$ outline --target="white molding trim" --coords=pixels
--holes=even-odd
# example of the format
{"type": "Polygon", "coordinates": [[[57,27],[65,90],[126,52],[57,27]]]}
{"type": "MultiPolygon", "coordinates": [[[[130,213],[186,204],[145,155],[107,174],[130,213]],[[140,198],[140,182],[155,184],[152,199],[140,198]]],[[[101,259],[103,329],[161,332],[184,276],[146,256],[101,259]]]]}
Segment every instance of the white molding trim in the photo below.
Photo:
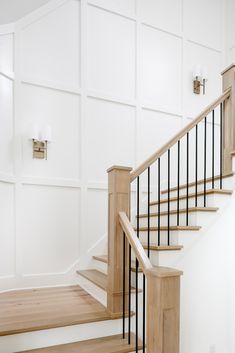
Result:
{"type": "Polygon", "coordinates": [[[125,99],[124,97],[120,97],[114,96],[101,92],[94,91],[92,90],[88,90],[87,93],[87,97],[90,98],[102,100],[110,102],[117,103],[133,107],[137,106],[136,105],[136,100],[134,99],[125,99]]]}
{"type": "Polygon", "coordinates": [[[92,2],[92,0],[88,0],[87,5],[104,11],[109,13],[112,14],[122,17],[128,20],[135,21],[136,21],[136,16],[127,15],[127,14],[119,12],[114,10],[108,9],[101,5],[97,5],[97,4],[92,2]]]}
{"type": "Polygon", "coordinates": [[[81,183],[79,179],[52,178],[45,178],[25,176],[21,178],[21,181],[22,185],[28,185],[43,186],[62,187],[69,188],[81,188],[81,183]]]}
{"type": "Polygon", "coordinates": [[[14,34],[13,33],[15,32],[15,24],[13,23],[8,23],[10,24],[5,24],[0,26],[0,35],[14,34]]]}
{"type": "MultiPolygon", "coordinates": [[[[62,6],[67,2],[70,0],[51,0],[46,4],[37,9],[29,14],[20,19],[16,22],[16,30],[23,30],[29,26],[30,25],[37,22],[42,18],[50,13],[54,11],[58,8],[62,6]]],[[[76,1],[81,1],[79,0],[78,0],[76,1]]]]}
{"type": "Polygon", "coordinates": [[[0,75],[12,81],[16,80],[15,79],[15,73],[12,71],[8,71],[1,67],[0,68],[0,75]]]}
{"type": "Polygon", "coordinates": [[[53,90],[60,91],[67,93],[78,95],[81,95],[81,89],[77,87],[69,87],[58,82],[42,80],[35,78],[30,77],[32,78],[23,77],[22,79],[21,77],[21,83],[23,84],[35,86],[53,90]]]}
{"type": "Polygon", "coordinates": [[[178,34],[164,29],[156,26],[156,25],[148,23],[144,21],[142,21],[139,23],[143,26],[145,26],[158,31],[161,32],[162,32],[171,36],[173,36],[177,38],[181,39],[183,38],[183,34],[181,33],[178,34]]]}
{"type": "Polygon", "coordinates": [[[215,48],[199,42],[194,40],[192,40],[188,38],[186,38],[186,41],[189,43],[194,44],[198,46],[200,46],[206,49],[211,50],[220,54],[223,54],[223,50],[221,49],[215,48]]]}
{"type": "Polygon", "coordinates": [[[160,110],[159,108],[156,104],[149,102],[143,102],[145,103],[141,104],[141,108],[144,110],[148,110],[157,112],[176,117],[182,118],[183,114],[182,115],[182,111],[178,111],[163,109],[161,108],[160,110]]]}
{"type": "Polygon", "coordinates": [[[0,183],[5,183],[14,184],[16,183],[16,179],[14,175],[3,173],[0,172],[0,183]]]}

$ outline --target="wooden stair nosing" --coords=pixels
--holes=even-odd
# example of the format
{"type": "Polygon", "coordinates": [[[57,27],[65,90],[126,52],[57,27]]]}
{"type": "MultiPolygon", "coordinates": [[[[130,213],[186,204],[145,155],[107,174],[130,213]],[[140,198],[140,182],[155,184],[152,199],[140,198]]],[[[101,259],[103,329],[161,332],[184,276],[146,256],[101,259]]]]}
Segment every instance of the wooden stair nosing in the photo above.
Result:
{"type": "MultiPolygon", "coordinates": [[[[197,231],[201,229],[201,227],[199,226],[170,226],[169,229],[171,231],[197,231]]],[[[158,231],[160,228],[160,231],[168,231],[168,226],[160,226],[159,228],[157,227],[149,227],[149,230],[152,231],[158,231]]],[[[148,231],[148,227],[139,227],[139,231],[144,232],[148,231]]],[[[137,228],[135,228],[135,231],[137,231],[137,228]]]]}
{"type": "MultiPolygon", "coordinates": [[[[223,174],[222,178],[224,179],[227,178],[234,176],[235,173],[234,172],[231,172],[223,174]]],[[[201,179],[197,181],[197,185],[205,184],[204,183],[204,179],[201,179]]],[[[187,184],[184,184],[179,186],[179,189],[180,190],[187,188],[187,184]]],[[[178,187],[178,186],[173,186],[175,187],[170,188],[170,192],[177,191],[178,187]]],[[[190,182],[188,185],[188,187],[192,187],[196,185],[196,184],[195,180],[194,182],[190,182]]],[[[169,192],[167,191],[169,190],[165,189],[161,191],[161,194],[165,194],[169,192]]],[[[218,180],[220,179],[220,175],[216,175],[214,178],[214,180],[218,180]]],[[[212,177],[206,179],[206,183],[210,182],[212,181],[212,177]]],[[[234,150],[234,154],[235,156],[235,152],[234,150]]]]}
{"type": "MultiPolygon", "coordinates": [[[[150,244],[150,250],[155,251],[179,251],[183,249],[183,246],[181,245],[169,245],[171,246],[165,245],[161,245],[159,246],[154,244],[150,244]]],[[[148,249],[148,244],[146,243],[142,243],[142,244],[144,248],[144,249],[148,249]]]]}
{"type": "MultiPolygon", "coordinates": [[[[190,207],[188,210],[189,213],[198,212],[214,212],[218,211],[219,208],[217,207],[190,207]]],[[[141,214],[138,216],[137,214],[136,218],[148,218],[148,214],[146,213],[145,214],[141,214]]],[[[170,210],[169,214],[173,215],[178,213],[178,210],[176,209],[172,210],[170,210]]],[[[160,217],[168,215],[168,211],[161,211],[160,213],[160,217]]],[[[158,217],[158,213],[156,212],[155,213],[151,213],[150,212],[149,217],[158,217]]],[[[187,213],[187,209],[183,208],[185,209],[179,209],[179,213],[181,214],[183,213],[187,213]]]]}
{"type": "MultiPolygon", "coordinates": [[[[107,255],[102,255],[98,256],[93,256],[93,259],[107,264],[108,260],[107,255]]],[[[136,272],[135,262],[133,260],[132,262],[132,266],[131,268],[132,272],[136,272]]],[[[142,272],[142,270],[139,266],[138,271],[138,272],[142,272]]]]}
{"type": "MultiPolygon", "coordinates": [[[[232,190],[214,189],[209,189],[205,191],[206,195],[215,194],[230,195],[234,192],[232,190]]],[[[187,195],[184,194],[179,196],[179,200],[182,200],[187,198],[187,195]]],[[[174,202],[178,200],[177,196],[176,196],[169,199],[170,202],[174,202]]],[[[157,201],[152,201],[151,203],[150,201],[150,206],[158,205],[159,202],[157,201]]],[[[166,198],[160,200],[160,204],[164,203],[168,203],[168,199],[166,198]]],[[[201,191],[197,193],[198,198],[199,197],[204,195],[204,191],[201,191]]],[[[188,195],[188,198],[193,198],[197,195],[194,193],[192,193],[188,195]]]]}
{"type": "MultiPolygon", "coordinates": [[[[77,274],[82,276],[93,283],[94,284],[105,291],[107,291],[107,275],[103,273],[100,271],[93,269],[89,269],[87,270],[79,270],[78,269],[77,274]]],[[[133,287],[132,286],[131,292],[135,293],[136,291],[137,290],[133,287]]],[[[138,292],[142,292],[142,290],[138,288],[138,292]]]]}
{"type": "MultiPolygon", "coordinates": [[[[128,344],[128,338],[123,339],[121,334],[104,337],[102,337],[71,343],[64,344],[60,345],[37,349],[30,350],[22,352],[17,353],[72,353],[76,352],[83,353],[94,353],[92,352],[101,353],[126,353],[135,351],[135,343],[136,339],[134,334],[131,332],[131,342],[132,343],[128,344]]],[[[140,351],[143,347],[143,344],[140,339],[137,346],[140,351]]]]}

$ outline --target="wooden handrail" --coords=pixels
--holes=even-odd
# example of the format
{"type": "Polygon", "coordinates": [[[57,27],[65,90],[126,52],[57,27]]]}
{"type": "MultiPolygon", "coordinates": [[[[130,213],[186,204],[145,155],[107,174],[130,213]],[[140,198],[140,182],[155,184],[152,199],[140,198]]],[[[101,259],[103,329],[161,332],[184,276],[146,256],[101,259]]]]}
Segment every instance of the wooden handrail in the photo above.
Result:
{"type": "Polygon", "coordinates": [[[133,181],[149,167],[168,150],[174,145],[183,137],[193,128],[199,123],[210,113],[221,103],[225,101],[226,99],[230,97],[231,91],[231,89],[228,89],[218,98],[211,104],[201,113],[190,123],[184,128],[179,132],[164,145],[152,155],[144,162],[138,167],[130,173],[130,178],[131,182],[133,181]]]}
{"type": "Polygon", "coordinates": [[[133,227],[128,218],[125,212],[119,212],[119,221],[122,227],[122,228],[125,233],[129,243],[130,244],[133,251],[141,266],[144,273],[147,274],[149,270],[153,268],[153,267],[141,243],[136,235],[136,233],[133,228],[133,227]]]}

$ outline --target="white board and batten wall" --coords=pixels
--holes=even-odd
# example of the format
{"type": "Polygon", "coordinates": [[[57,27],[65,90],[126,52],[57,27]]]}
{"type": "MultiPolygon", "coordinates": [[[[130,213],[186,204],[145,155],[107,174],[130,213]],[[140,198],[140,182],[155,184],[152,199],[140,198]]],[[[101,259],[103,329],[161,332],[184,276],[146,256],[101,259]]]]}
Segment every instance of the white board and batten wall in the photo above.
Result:
{"type": "MultiPolygon", "coordinates": [[[[135,167],[165,142],[208,104],[221,93],[221,80],[220,73],[225,66],[235,60],[235,36],[233,20],[235,11],[233,0],[107,0],[52,0],[48,4],[20,20],[14,25],[0,26],[0,232],[0,290],[36,286],[55,285],[69,282],[81,258],[103,237],[107,230],[107,180],[106,169],[114,164],[135,167]],[[30,130],[33,123],[41,125],[48,124],[52,127],[52,141],[49,145],[48,160],[33,160],[30,130]],[[196,63],[209,68],[209,78],[206,96],[195,96],[192,91],[192,74],[196,63]]],[[[233,308],[230,312],[229,330],[224,329],[215,341],[212,336],[200,341],[206,346],[216,341],[217,347],[222,347],[225,341],[233,348],[233,308]]],[[[228,318],[224,317],[207,332],[215,333],[228,318]]],[[[195,325],[203,337],[202,327],[195,325]]],[[[185,349],[190,347],[190,338],[185,345],[185,349]]],[[[201,258],[206,259],[206,248],[201,258]]],[[[191,338],[197,337],[196,331],[191,338]]]]}
{"type": "Polygon", "coordinates": [[[174,0],[53,0],[33,13],[20,20],[13,26],[0,26],[0,71],[15,72],[15,79],[0,75],[0,188],[1,192],[0,205],[0,289],[62,282],[67,280],[66,275],[76,262],[105,234],[107,227],[107,180],[106,169],[113,164],[136,166],[174,134],[208,103],[221,93],[220,73],[226,64],[225,31],[225,5],[223,0],[189,1],[174,0]],[[32,144],[30,140],[30,128],[33,123],[51,125],[53,138],[49,148],[47,161],[32,160],[32,144]],[[192,74],[195,64],[209,66],[209,78],[206,96],[197,96],[192,93],[192,74]]]}

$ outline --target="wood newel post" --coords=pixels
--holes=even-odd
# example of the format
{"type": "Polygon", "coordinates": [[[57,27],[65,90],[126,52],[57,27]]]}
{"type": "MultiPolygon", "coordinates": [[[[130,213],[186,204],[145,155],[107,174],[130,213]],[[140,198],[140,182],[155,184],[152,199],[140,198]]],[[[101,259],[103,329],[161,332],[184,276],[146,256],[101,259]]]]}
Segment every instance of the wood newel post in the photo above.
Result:
{"type": "MultiPolygon", "coordinates": [[[[108,267],[107,302],[107,308],[111,315],[115,316],[123,312],[123,299],[122,295],[123,289],[123,232],[119,222],[119,212],[122,211],[126,213],[129,218],[130,212],[130,171],[133,169],[128,167],[114,166],[107,170],[108,174],[108,267]]],[[[127,250],[125,255],[126,271],[128,268],[128,256],[127,250]]],[[[126,280],[129,278],[126,275],[126,280]]],[[[126,290],[128,290],[127,285],[126,286],[126,290]]]]}
{"type": "Polygon", "coordinates": [[[147,292],[147,349],[148,353],[179,353],[180,320],[180,278],[182,272],[173,269],[158,267],[147,271],[147,281],[148,285],[147,292]]]}
{"type": "Polygon", "coordinates": [[[235,150],[235,64],[233,64],[222,72],[223,84],[223,92],[231,88],[231,96],[225,101],[224,106],[224,158],[223,173],[232,172],[232,159],[231,152],[235,150]]]}

